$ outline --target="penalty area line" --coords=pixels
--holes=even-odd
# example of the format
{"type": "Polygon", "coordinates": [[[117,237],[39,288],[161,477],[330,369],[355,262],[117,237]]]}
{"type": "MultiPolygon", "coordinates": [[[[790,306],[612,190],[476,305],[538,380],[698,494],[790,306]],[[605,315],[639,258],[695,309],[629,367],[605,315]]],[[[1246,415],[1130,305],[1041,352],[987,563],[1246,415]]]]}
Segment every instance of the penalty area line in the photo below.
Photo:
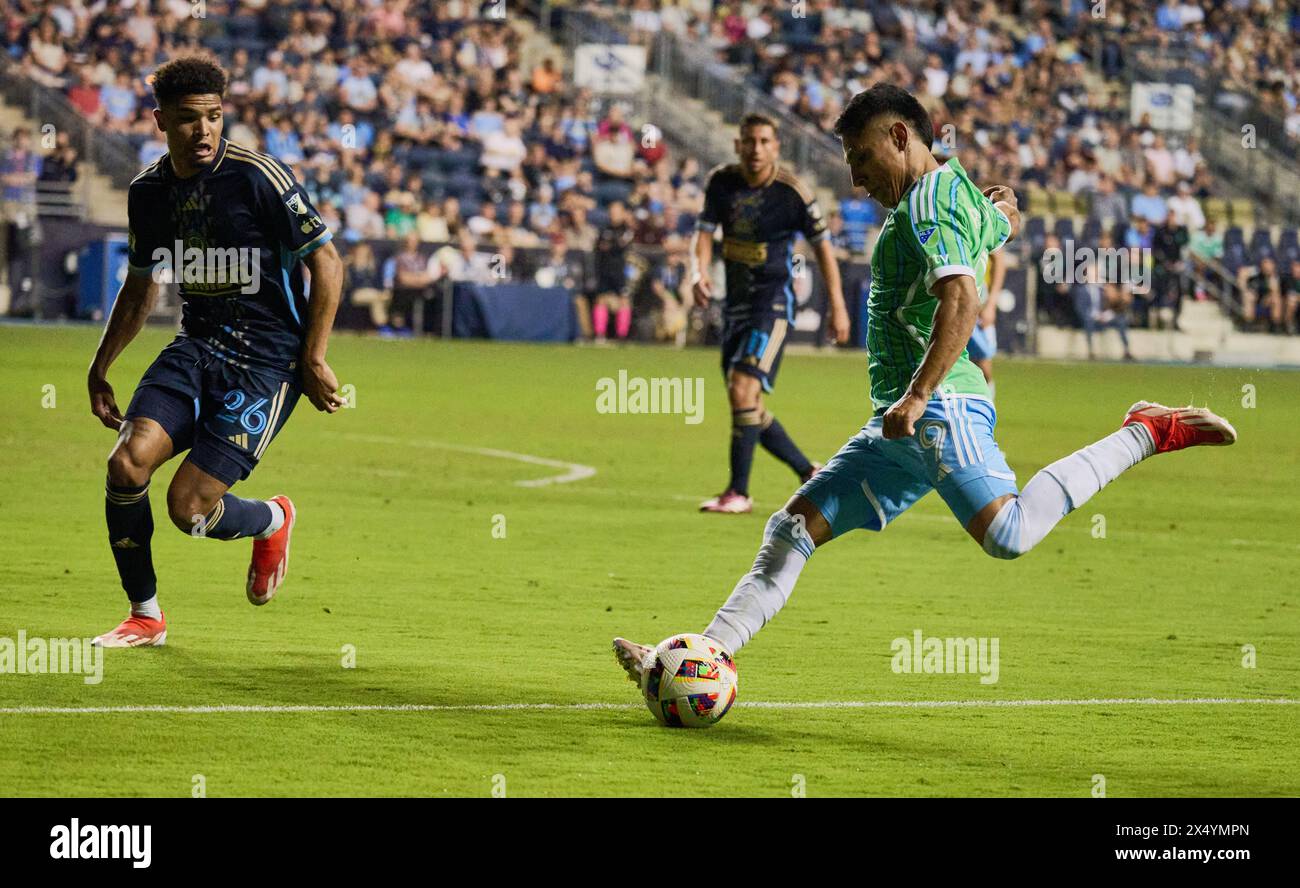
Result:
{"type": "MultiPolygon", "coordinates": [[[[642,709],[641,703],[505,703],[501,704],[459,704],[251,705],[235,704],[209,705],[141,705],[66,707],[44,706],[0,707],[0,716],[110,714],[172,714],[191,715],[224,714],[370,713],[526,712],[603,710],[612,711],[642,709]]],[[[1090,698],[1082,699],[859,701],[737,701],[737,708],[762,709],[952,709],[977,708],[1162,706],[1179,705],[1300,705],[1300,700],[1281,698],[1090,698]]]]}
{"type": "Polygon", "coordinates": [[[437,449],[509,460],[540,466],[565,470],[562,474],[516,481],[514,485],[524,487],[540,487],[556,484],[564,484],[585,479],[593,476],[598,472],[595,468],[587,465],[497,449],[453,444],[423,439],[408,439],[389,436],[354,433],[339,433],[340,437],[362,442],[389,445],[403,445],[428,449],[437,449]]]}

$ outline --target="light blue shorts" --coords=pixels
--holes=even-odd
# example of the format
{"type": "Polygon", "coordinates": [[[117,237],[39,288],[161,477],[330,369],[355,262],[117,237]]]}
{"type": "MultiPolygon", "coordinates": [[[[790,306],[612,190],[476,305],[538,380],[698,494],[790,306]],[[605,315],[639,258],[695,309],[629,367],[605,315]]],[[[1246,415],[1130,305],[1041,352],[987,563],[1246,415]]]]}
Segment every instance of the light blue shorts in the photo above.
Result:
{"type": "Polygon", "coordinates": [[[997,416],[992,403],[983,397],[951,395],[931,399],[912,437],[888,440],[882,437],[883,417],[874,417],[797,493],[813,502],[831,526],[834,537],[856,528],[878,531],[931,490],[936,488],[964,529],[986,504],[1004,495],[1018,493],[1016,479],[992,435],[997,416]]]}
{"type": "Polygon", "coordinates": [[[996,326],[981,327],[977,325],[974,329],[967,345],[967,352],[970,359],[974,361],[992,359],[997,353],[996,326]]]}

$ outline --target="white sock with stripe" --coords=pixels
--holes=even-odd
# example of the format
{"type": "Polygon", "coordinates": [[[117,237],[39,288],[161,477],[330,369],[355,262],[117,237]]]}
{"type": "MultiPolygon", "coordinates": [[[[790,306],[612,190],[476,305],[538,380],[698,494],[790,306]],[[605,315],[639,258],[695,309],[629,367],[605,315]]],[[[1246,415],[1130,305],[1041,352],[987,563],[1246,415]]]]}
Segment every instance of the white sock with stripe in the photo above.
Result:
{"type": "Polygon", "coordinates": [[[1002,558],[1014,558],[1027,552],[1047,535],[1065,515],[1084,504],[1103,487],[1139,462],[1155,453],[1154,441],[1145,426],[1136,424],[1126,426],[1095,443],[1051,464],[1034,475],[1017,498],[1004,505],[986,531],[983,547],[991,556],[1002,558]]]}
{"type": "Polygon", "coordinates": [[[771,516],[765,528],[764,540],[751,569],[738,583],[703,634],[720,642],[734,654],[785,605],[814,547],[801,516],[796,517],[783,508],[771,516]]]}

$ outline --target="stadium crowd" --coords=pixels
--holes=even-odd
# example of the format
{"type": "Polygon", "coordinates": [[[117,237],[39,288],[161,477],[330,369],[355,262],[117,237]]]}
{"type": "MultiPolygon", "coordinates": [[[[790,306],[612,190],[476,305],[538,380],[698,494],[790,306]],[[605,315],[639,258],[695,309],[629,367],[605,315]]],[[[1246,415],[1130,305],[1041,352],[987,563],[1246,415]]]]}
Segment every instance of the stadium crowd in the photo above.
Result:
{"type": "Polygon", "coordinates": [[[79,0],[25,0],[9,6],[5,22],[8,52],[34,80],[62,90],[86,118],[136,144],[142,167],[167,150],[154,124],[147,72],[174,55],[198,50],[215,55],[230,72],[225,137],[275,155],[292,167],[343,244],[389,239],[405,245],[381,264],[366,309],[383,327],[406,333],[411,299],[427,297],[438,280],[497,282],[525,279],[573,284],[581,304],[580,318],[588,335],[626,337],[631,333],[633,297],[651,300],[646,323],[675,338],[681,328],[686,239],[702,204],[702,171],[694,158],[670,156],[667,143],[654,132],[634,132],[622,109],[571,85],[551,58],[526,71],[519,62],[519,32],[508,22],[480,16],[480,4],[457,0],[383,3],[336,0],[208,2],[204,18],[191,18],[189,2],[142,0],[108,3],[79,0]],[[633,252],[654,255],[654,263],[626,261],[633,252]],[[416,243],[421,267],[417,274],[411,244],[416,243]]]}
{"type": "MultiPolygon", "coordinates": [[[[1285,131],[1300,140],[1300,3],[1265,0],[1165,0],[1155,5],[1126,2],[1086,3],[1080,0],[921,0],[914,2],[807,0],[798,6],[771,2],[590,0],[579,5],[604,14],[623,9],[635,40],[647,42],[663,29],[709,46],[719,61],[734,66],[798,117],[828,133],[848,99],[879,81],[900,84],[919,96],[932,115],[940,154],[958,153],[975,182],[1014,182],[1029,213],[1059,215],[1047,196],[1068,195],[1085,224],[1077,234],[1068,218],[1057,227],[1061,239],[1142,249],[1155,266],[1155,287],[1146,293],[1116,286],[1106,310],[1145,326],[1176,325],[1184,295],[1199,295],[1186,272],[1210,260],[1224,265],[1239,294],[1242,318],[1248,328],[1296,332],[1300,293],[1300,251],[1293,230],[1284,230],[1276,243],[1258,233],[1248,244],[1239,226],[1257,221],[1238,219],[1225,231],[1218,220],[1208,219],[1203,202],[1222,199],[1193,135],[1176,141],[1142,121],[1134,125],[1121,73],[1135,47],[1180,48],[1193,68],[1217,72],[1218,102],[1252,100],[1254,107],[1285,120],[1285,131]]],[[[841,207],[853,247],[861,249],[878,215],[866,201],[848,200],[841,207]]],[[[1069,296],[1058,306],[1054,289],[1041,303],[1047,320],[1089,326],[1069,296]]],[[[1047,247],[1044,228],[1032,233],[1031,249],[1039,256],[1047,247]]]]}
{"type": "MultiPolygon", "coordinates": [[[[209,51],[230,70],[226,137],[274,154],[291,165],[344,245],[396,240],[402,246],[379,263],[370,249],[345,250],[360,308],[384,328],[407,330],[411,305],[441,280],[564,282],[575,290],[586,335],[626,337],[644,320],[643,334],[677,338],[684,324],[686,244],[702,201],[703,170],[694,158],[671,149],[652,127],[633,128],[622,107],[573,86],[554,59],[523,68],[517,29],[468,0],[208,0],[204,17],[194,18],[190,0],[11,0],[3,15],[5,49],[31,79],[63,91],[86,118],[136,145],[142,167],[166,150],[153,123],[147,73],[164,59],[186,51],[209,51]]],[[[849,95],[883,79],[910,87],[933,114],[941,150],[958,152],[974,179],[1078,197],[1086,219],[1080,239],[1149,249],[1160,271],[1151,294],[1124,293],[1113,307],[1139,324],[1175,324],[1193,263],[1214,259],[1235,275],[1247,324],[1280,330],[1295,326],[1300,252],[1293,239],[1244,241],[1235,226],[1223,231],[1203,210],[1215,187],[1193,138],[1174,144],[1149,126],[1131,124],[1125,92],[1088,86],[1115,77],[1132,41],[1179,41],[1198,48],[1245,87],[1267,85],[1259,94],[1292,120],[1296,112],[1296,43],[1276,23],[1297,27],[1296,5],[1237,1],[1147,5],[1109,1],[1100,20],[1081,2],[918,2],[802,0],[805,15],[795,16],[788,4],[710,0],[575,2],[563,5],[627,9],[634,39],[666,30],[692,34],[810,123],[827,130],[849,95]],[[1101,75],[1090,72],[1082,56],[1099,48],[1101,75]]],[[[863,254],[881,211],[868,200],[846,200],[828,216],[841,256],[863,254]]],[[[1087,325],[1071,297],[1060,305],[1039,299],[1048,320],[1087,325]]],[[[1039,255],[1051,235],[1076,237],[1068,217],[1053,230],[1031,230],[1030,248],[1039,255]]]]}

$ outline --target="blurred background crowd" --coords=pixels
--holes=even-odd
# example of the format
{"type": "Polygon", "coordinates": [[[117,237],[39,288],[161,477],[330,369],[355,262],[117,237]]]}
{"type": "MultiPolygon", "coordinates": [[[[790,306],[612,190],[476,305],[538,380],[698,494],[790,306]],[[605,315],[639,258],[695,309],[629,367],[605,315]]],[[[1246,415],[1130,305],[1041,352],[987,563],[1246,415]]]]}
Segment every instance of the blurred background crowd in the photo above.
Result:
{"type": "MultiPolygon", "coordinates": [[[[24,77],[59,91],[96,127],[129,139],[141,168],[166,150],[154,123],[148,75],[164,59],[195,49],[214,54],[230,71],[225,137],[276,156],[292,166],[337,236],[349,267],[353,310],[386,332],[407,333],[413,306],[440,280],[529,281],[572,289],[585,336],[681,339],[693,315],[687,304],[687,250],[708,171],[687,146],[670,144],[649,120],[636,120],[629,107],[575,86],[560,56],[524,64],[510,1],[206,0],[201,18],[189,0],[8,0],[3,7],[4,51],[24,77]],[[602,304],[613,314],[635,305],[635,323],[608,326],[602,304]]],[[[1072,239],[1098,247],[1137,248],[1152,266],[1152,288],[1108,287],[1098,309],[1138,326],[1176,326],[1183,299],[1203,297],[1189,272],[1212,264],[1230,279],[1243,327],[1294,333],[1300,301],[1300,252],[1294,228],[1261,226],[1215,181],[1195,137],[1178,137],[1133,118],[1121,73],[1135,45],[1179,50],[1215,73],[1224,101],[1246,102],[1276,116],[1289,136],[1300,139],[1300,5],[1267,0],[1137,3],[1028,0],[723,2],[719,0],[574,2],[549,5],[623,16],[632,41],[649,42],[662,32],[688,37],[802,119],[827,132],[851,95],[883,80],[917,93],[934,118],[937,154],[956,153],[976,182],[1013,184],[1032,217],[1022,246],[1028,262],[1072,239]]],[[[38,182],[74,182],[79,159],[63,133],[44,146],[33,132],[12,132],[0,158],[10,239],[40,235],[13,220],[34,207],[38,182]]],[[[864,260],[885,210],[868,200],[848,197],[827,208],[834,242],[845,262],[864,260]]],[[[1086,327],[1084,302],[1067,286],[1039,281],[1038,312],[1046,322],[1086,327]]]]}

